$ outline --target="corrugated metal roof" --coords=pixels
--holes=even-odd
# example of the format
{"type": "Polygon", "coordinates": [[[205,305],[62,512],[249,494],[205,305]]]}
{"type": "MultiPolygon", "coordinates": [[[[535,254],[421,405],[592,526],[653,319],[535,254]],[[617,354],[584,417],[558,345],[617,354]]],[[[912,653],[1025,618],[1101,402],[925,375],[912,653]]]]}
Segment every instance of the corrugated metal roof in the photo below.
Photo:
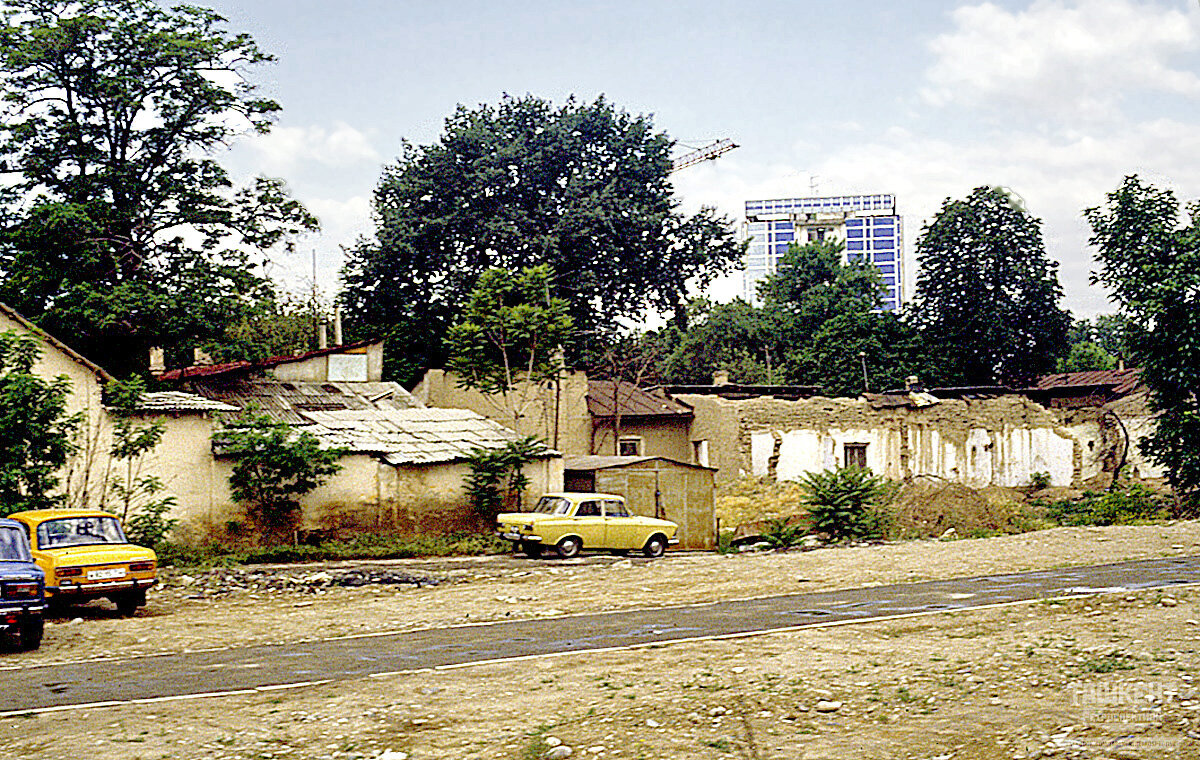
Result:
{"type": "Polygon", "coordinates": [[[214,377],[205,379],[191,378],[190,386],[195,392],[209,399],[226,403],[242,409],[252,405],[277,421],[301,426],[309,421],[302,414],[309,411],[333,411],[351,409],[407,409],[421,406],[400,384],[389,382],[327,382],[321,383],[287,382],[265,377],[214,377]]]}
{"type": "Polygon", "coordinates": [[[1033,388],[1040,391],[1050,391],[1058,389],[1066,389],[1105,386],[1109,388],[1111,393],[1117,396],[1125,395],[1133,391],[1140,382],[1141,368],[1131,368],[1122,370],[1106,370],[1051,374],[1040,377],[1033,388]]]}
{"type": "Polygon", "coordinates": [[[620,409],[620,416],[664,416],[673,417],[692,416],[693,412],[691,406],[659,394],[647,391],[628,381],[596,380],[588,380],[587,402],[589,414],[594,418],[615,416],[614,408],[620,409]]]}
{"type": "MultiPolygon", "coordinates": [[[[498,449],[519,438],[518,434],[472,411],[456,409],[413,408],[409,409],[370,409],[304,412],[303,416],[310,423],[300,428],[316,435],[327,447],[344,447],[355,453],[376,454],[392,465],[444,463],[464,460],[480,449],[498,449]]],[[[546,446],[541,455],[546,457],[559,456],[546,446]]]]}
{"type": "Polygon", "coordinates": [[[195,394],[175,391],[143,393],[135,410],[139,413],[213,412],[234,412],[241,411],[239,407],[214,400],[195,394]]]}

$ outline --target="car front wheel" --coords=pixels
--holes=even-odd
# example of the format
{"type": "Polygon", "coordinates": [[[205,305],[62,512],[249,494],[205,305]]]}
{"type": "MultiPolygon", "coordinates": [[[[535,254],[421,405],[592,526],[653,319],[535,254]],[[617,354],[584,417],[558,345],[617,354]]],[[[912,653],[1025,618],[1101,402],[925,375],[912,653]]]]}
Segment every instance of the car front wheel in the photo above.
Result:
{"type": "Polygon", "coordinates": [[[559,541],[556,548],[559,556],[565,559],[574,557],[578,555],[581,549],[581,543],[578,538],[570,537],[566,537],[559,541]]]}
{"type": "Polygon", "coordinates": [[[648,539],[642,551],[646,557],[655,558],[663,556],[666,548],[666,541],[664,537],[657,534],[648,539]]]}

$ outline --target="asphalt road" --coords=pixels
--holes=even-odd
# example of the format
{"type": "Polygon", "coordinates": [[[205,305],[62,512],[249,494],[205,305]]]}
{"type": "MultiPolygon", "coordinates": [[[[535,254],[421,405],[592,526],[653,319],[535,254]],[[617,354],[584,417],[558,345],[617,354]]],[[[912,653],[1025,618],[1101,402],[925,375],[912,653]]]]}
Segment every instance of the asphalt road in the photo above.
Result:
{"type": "Polygon", "coordinates": [[[670,642],[702,637],[732,636],[815,625],[866,620],[916,613],[963,609],[1051,597],[1200,583],[1200,557],[1180,557],[1081,567],[780,596],[668,608],[644,609],[253,647],[22,668],[0,672],[0,718],[33,710],[259,689],[541,655],[670,642]]]}

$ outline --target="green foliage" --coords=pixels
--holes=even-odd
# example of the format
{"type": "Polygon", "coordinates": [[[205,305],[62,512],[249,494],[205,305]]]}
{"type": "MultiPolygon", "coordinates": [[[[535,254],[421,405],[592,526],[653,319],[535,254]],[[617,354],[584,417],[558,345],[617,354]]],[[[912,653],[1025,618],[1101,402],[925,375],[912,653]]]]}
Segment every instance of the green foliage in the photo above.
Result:
{"type": "Polygon", "coordinates": [[[9,0],[0,11],[0,93],[9,108],[0,129],[0,152],[17,180],[0,198],[9,213],[0,254],[0,297],[55,334],[72,336],[72,345],[122,375],[145,368],[147,346],[195,345],[216,335],[266,289],[247,250],[266,250],[316,226],[316,219],[288,194],[281,180],[261,177],[236,190],[226,171],[212,156],[248,127],[265,133],[279,105],[258,96],[246,76],[249,68],[271,61],[247,35],[228,32],[216,12],[184,4],[168,10],[149,0],[9,0]]]}
{"type": "Polygon", "coordinates": [[[772,548],[778,550],[786,549],[799,544],[807,533],[807,526],[802,523],[793,522],[786,518],[768,518],[767,526],[763,533],[763,537],[772,548]]]}
{"type": "Polygon", "coordinates": [[[111,462],[103,508],[118,515],[131,542],[136,544],[153,547],[163,542],[177,521],[168,515],[178,502],[174,496],[161,495],[165,487],[159,477],[141,474],[145,457],[158,446],[165,431],[165,425],[159,421],[139,424],[136,417],[138,404],[145,391],[144,381],[135,377],[125,381],[112,381],[106,389],[106,403],[114,418],[112,441],[110,452],[111,462]]]}
{"type": "Polygon", "coordinates": [[[38,361],[41,351],[39,341],[33,336],[12,331],[0,332],[0,515],[60,505],[62,498],[52,493],[59,482],[58,472],[74,449],[72,441],[80,421],[79,415],[66,415],[66,402],[71,389],[69,380],[63,375],[49,381],[33,374],[33,365],[38,361]]]}
{"type": "Polygon", "coordinates": [[[920,368],[920,351],[916,335],[892,313],[880,311],[883,290],[877,268],[860,262],[842,263],[842,245],[831,241],[790,247],[775,273],[761,283],[762,308],[740,300],[720,305],[694,301],[688,329],[683,333],[673,326],[660,331],[657,338],[665,347],[661,373],[666,381],[681,384],[710,383],[714,370],[728,371],[733,382],[816,385],[830,395],[856,395],[863,391],[863,358],[866,362],[869,387],[876,391],[902,385],[905,377],[920,368]]]}
{"type": "Polygon", "coordinates": [[[1058,361],[1057,372],[1079,372],[1097,370],[1109,370],[1115,368],[1118,360],[1097,344],[1090,342],[1080,342],[1072,345],[1066,357],[1058,361]]]}
{"type": "Polygon", "coordinates": [[[1048,517],[1058,523],[1071,526],[1133,524],[1168,519],[1171,515],[1171,505],[1168,499],[1140,484],[1130,484],[1115,490],[1100,492],[1086,492],[1083,498],[1078,500],[1060,500],[1045,505],[1048,517]]]}
{"type": "Polygon", "coordinates": [[[885,491],[886,481],[866,469],[854,467],[841,467],[831,470],[805,473],[799,480],[805,496],[814,531],[828,536],[831,541],[870,539],[882,536],[884,527],[882,517],[873,505],[885,491]]]}
{"type": "Polygon", "coordinates": [[[316,321],[325,317],[323,310],[314,308],[311,302],[284,295],[274,295],[257,303],[252,311],[225,325],[222,334],[206,343],[203,348],[215,361],[222,362],[242,360],[253,361],[305,352],[317,348],[316,333],[316,321]]]}
{"type": "Polygon", "coordinates": [[[535,437],[530,436],[512,441],[499,449],[477,449],[468,460],[470,471],[467,480],[467,493],[481,521],[489,525],[494,523],[496,516],[503,511],[520,511],[523,495],[529,484],[528,478],[522,469],[546,450],[545,444],[535,437]]]}
{"type": "MultiPolygon", "coordinates": [[[[549,267],[542,265],[523,269],[518,275],[502,269],[490,269],[481,274],[458,323],[449,330],[447,340],[449,359],[446,366],[457,375],[461,384],[488,394],[506,395],[519,383],[526,381],[537,383],[555,377],[561,369],[559,350],[572,325],[566,300],[549,296],[551,272],[549,267]]],[[[520,417],[517,409],[511,409],[515,416],[520,417]]]]}
{"type": "Polygon", "coordinates": [[[1147,185],[1135,176],[1127,177],[1121,187],[1107,196],[1107,205],[1084,211],[1093,233],[1090,242],[1097,248],[1100,267],[1095,279],[1110,289],[1129,325],[1126,338],[1133,360],[1144,369],[1140,378],[1149,387],[1151,407],[1157,412],[1154,432],[1140,443],[1143,452],[1167,471],[1169,482],[1191,513],[1200,511],[1200,370],[1200,204],[1189,205],[1187,222],[1181,225],[1179,204],[1173,192],[1147,185]]]}
{"type": "Polygon", "coordinates": [[[1051,475],[1047,472],[1033,472],[1030,477],[1030,486],[1036,490],[1041,490],[1050,486],[1051,482],[1051,475]]]}
{"type": "Polygon", "coordinates": [[[569,99],[561,108],[532,95],[474,108],[459,106],[435,143],[418,147],[406,142],[397,163],[387,168],[375,192],[376,235],[350,251],[343,274],[345,303],[359,330],[388,331],[390,354],[405,362],[389,366],[389,376],[439,365],[444,359],[443,338],[480,277],[489,268],[517,269],[544,264],[551,269],[550,296],[566,300],[580,338],[567,348],[570,360],[599,334],[616,332],[622,318],[639,319],[646,306],[683,312],[688,286],[699,288],[739,260],[745,245],[736,242],[731,223],[706,209],[687,217],[676,211],[669,181],[671,140],[654,130],[649,117],[629,115],[602,98],[588,104],[569,99]]]}
{"type": "Polygon", "coordinates": [[[1082,343],[1093,343],[1112,356],[1129,356],[1128,337],[1135,328],[1126,317],[1120,314],[1099,315],[1093,319],[1081,319],[1073,322],[1069,332],[1069,341],[1071,345],[1082,343]]]}
{"type": "Polygon", "coordinates": [[[1038,219],[1032,217],[1012,194],[1002,188],[978,187],[962,200],[946,200],[938,214],[923,230],[916,246],[919,265],[912,321],[920,331],[931,358],[929,368],[922,376],[927,385],[977,385],[1010,384],[1021,388],[1037,376],[1053,370],[1065,349],[1070,316],[1057,306],[1062,294],[1057,275],[1057,264],[1046,256],[1038,219]]]}
{"type": "Polygon", "coordinates": [[[233,498],[246,507],[248,515],[268,543],[294,528],[299,511],[299,497],[313,490],[342,469],[337,460],[346,452],[342,449],[322,448],[317,438],[307,431],[298,431],[289,425],[275,421],[265,414],[249,411],[218,432],[218,441],[225,454],[235,459],[229,482],[233,498]]]}
{"type": "Polygon", "coordinates": [[[244,564],[397,559],[438,556],[461,556],[495,554],[509,551],[509,544],[491,535],[473,532],[444,535],[423,534],[414,536],[370,533],[347,539],[325,541],[315,545],[295,545],[287,544],[246,549],[234,549],[225,541],[196,546],[165,542],[155,547],[161,564],[179,567],[206,567],[244,564]]]}

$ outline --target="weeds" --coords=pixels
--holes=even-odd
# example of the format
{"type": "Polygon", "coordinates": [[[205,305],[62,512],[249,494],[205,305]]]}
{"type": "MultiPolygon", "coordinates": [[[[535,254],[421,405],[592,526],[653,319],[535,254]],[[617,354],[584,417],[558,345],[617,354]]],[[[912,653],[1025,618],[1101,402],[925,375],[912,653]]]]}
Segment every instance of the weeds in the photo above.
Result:
{"type": "Polygon", "coordinates": [[[1168,519],[1170,515],[1170,504],[1167,499],[1143,485],[1134,483],[1115,490],[1101,493],[1086,492],[1083,498],[1077,501],[1063,500],[1041,504],[1046,508],[1047,516],[1059,524],[1071,526],[1131,524],[1168,519]]]}
{"type": "Polygon", "coordinates": [[[366,534],[343,540],[329,540],[314,545],[294,544],[238,549],[216,542],[194,547],[166,542],[155,547],[161,565],[197,567],[228,566],[247,564],[282,563],[362,559],[394,559],[418,557],[491,554],[508,551],[508,544],[492,536],[475,533],[409,536],[366,534]]]}

